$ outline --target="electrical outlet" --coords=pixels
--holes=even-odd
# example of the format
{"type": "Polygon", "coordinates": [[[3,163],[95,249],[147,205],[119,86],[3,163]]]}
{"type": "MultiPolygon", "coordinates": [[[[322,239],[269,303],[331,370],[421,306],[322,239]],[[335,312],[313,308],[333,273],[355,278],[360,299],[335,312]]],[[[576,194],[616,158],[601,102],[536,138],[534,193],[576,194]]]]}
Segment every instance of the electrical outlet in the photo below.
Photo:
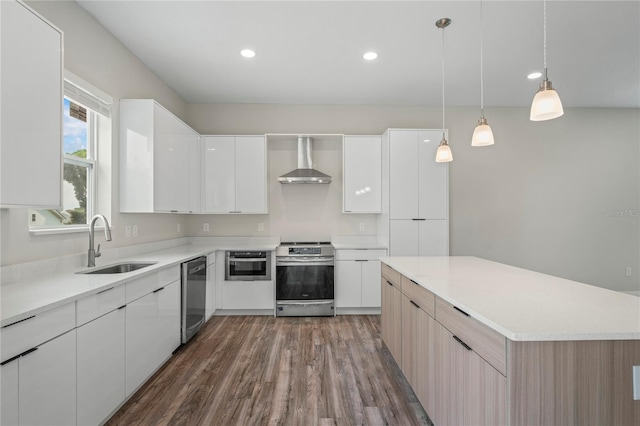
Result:
{"type": "Polygon", "coordinates": [[[138,235],[138,225],[132,225],[132,233],[133,237],[137,237],[138,235]]]}
{"type": "Polygon", "coordinates": [[[181,231],[181,223],[177,223],[177,232],[180,233],[181,231]]]}
{"type": "Polygon", "coordinates": [[[627,277],[631,277],[632,275],[632,268],[630,267],[626,267],[626,275],[627,277]]]}
{"type": "Polygon", "coordinates": [[[203,223],[203,231],[205,232],[209,232],[210,228],[209,227],[209,223],[203,223]]]}
{"type": "Polygon", "coordinates": [[[365,225],[364,223],[360,223],[359,226],[359,230],[360,232],[364,232],[365,230],[365,225]]]}
{"type": "Polygon", "coordinates": [[[264,223],[258,223],[258,231],[262,232],[263,230],[264,232],[264,223]]]}
{"type": "Polygon", "coordinates": [[[125,236],[126,238],[130,238],[132,235],[132,229],[131,225],[126,225],[125,228],[125,236]]]}

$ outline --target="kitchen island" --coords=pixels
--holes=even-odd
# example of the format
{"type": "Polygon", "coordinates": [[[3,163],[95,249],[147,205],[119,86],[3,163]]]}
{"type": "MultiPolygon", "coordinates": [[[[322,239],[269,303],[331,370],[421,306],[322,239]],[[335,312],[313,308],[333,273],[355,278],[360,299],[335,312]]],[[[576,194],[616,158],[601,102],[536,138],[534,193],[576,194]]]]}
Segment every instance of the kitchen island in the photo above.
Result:
{"type": "Polygon", "coordinates": [[[472,257],[390,257],[382,259],[382,335],[385,343],[435,424],[541,424],[640,424],[640,383],[634,383],[633,374],[640,375],[640,298],[605,289],[472,257]]]}

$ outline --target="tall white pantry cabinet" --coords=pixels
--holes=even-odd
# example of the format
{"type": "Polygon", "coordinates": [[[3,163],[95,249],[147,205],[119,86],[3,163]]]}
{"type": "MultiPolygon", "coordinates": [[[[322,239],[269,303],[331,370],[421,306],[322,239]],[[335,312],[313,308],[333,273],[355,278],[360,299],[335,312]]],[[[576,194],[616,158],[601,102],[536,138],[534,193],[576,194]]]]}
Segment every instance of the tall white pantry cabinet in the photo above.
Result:
{"type": "Polygon", "coordinates": [[[435,163],[435,155],[443,130],[411,129],[389,129],[382,135],[382,155],[383,209],[378,222],[378,235],[389,244],[389,256],[447,256],[449,252],[448,187],[448,163],[435,163]]]}
{"type": "Polygon", "coordinates": [[[0,77],[2,109],[0,115],[1,150],[0,157],[0,207],[18,207],[59,208],[62,204],[62,175],[63,169],[62,142],[63,74],[63,33],[45,20],[23,3],[12,1],[0,1],[1,65],[0,77]]]}

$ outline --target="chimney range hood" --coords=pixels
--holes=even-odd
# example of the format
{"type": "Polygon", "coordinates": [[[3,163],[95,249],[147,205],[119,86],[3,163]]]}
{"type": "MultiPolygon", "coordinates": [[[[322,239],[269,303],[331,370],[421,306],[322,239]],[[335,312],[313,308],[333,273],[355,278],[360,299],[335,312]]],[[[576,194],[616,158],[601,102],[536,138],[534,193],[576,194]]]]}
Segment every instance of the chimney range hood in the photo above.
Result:
{"type": "Polygon", "coordinates": [[[332,177],[325,174],[317,170],[313,169],[312,152],[313,141],[311,137],[298,137],[298,168],[288,173],[278,177],[278,182],[285,184],[326,184],[331,183],[332,177]]]}

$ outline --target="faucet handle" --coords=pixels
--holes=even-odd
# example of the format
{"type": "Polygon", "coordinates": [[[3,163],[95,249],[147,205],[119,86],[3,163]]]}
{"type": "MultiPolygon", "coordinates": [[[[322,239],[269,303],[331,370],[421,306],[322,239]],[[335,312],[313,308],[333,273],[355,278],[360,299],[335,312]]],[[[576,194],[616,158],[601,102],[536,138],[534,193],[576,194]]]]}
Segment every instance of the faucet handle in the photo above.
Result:
{"type": "Polygon", "coordinates": [[[98,244],[98,246],[95,252],[95,257],[99,257],[101,256],[100,249],[100,244],[98,244]]]}

